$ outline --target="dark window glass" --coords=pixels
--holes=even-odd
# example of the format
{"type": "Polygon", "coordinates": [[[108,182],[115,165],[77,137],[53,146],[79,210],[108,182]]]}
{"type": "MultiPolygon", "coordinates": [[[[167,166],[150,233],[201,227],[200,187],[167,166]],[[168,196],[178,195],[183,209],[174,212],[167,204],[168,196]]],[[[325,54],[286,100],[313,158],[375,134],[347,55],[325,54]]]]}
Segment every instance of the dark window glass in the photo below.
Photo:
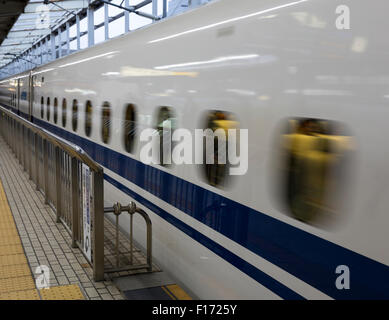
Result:
{"type": "Polygon", "coordinates": [[[78,123],[78,102],[75,98],[73,101],[72,110],[72,128],[75,133],[77,131],[78,123]]]}
{"type": "Polygon", "coordinates": [[[66,99],[63,99],[62,104],[62,126],[65,127],[66,127],[67,119],[67,103],[66,99]]]}
{"type": "Polygon", "coordinates": [[[176,129],[176,117],[172,107],[163,106],[158,109],[156,128],[158,132],[160,139],[160,152],[159,161],[162,166],[171,166],[171,154],[173,147],[171,138],[174,130],[176,129]]]}
{"type": "Polygon", "coordinates": [[[58,118],[58,102],[57,98],[54,98],[54,106],[53,104],[54,112],[54,122],[56,125],[58,118]]]}
{"type": "Polygon", "coordinates": [[[47,100],[46,111],[46,115],[47,121],[50,121],[50,99],[48,96],[47,100]]]}
{"type": "Polygon", "coordinates": [[[86,103],[85,114],[85,133],[88,138],[91,134],[92,126],[92,104],[90,100],[89,99],[86,103]]]}
{"type": "Polygon", "coordinates": [[[213,110],[207,113],[205,125],[205,129],[209,129],[205,134],[203,144],[203,154],[204,158],[203,160],[206,180],[209,184],[215,187],[220,187],[224,186],[228,183],[227,179],[230,166],[228,160],[228,129],[238,129],[238,122],[233,114],[225,111],[213,110]],[[209,142],[208,151],[207,148],[207,139],[211,139],[209,142]],[[210,158],[207,160],[207,152],[210,152],[210,158]]]}
{"type": "Polygon", "coordinates": [[[321,225],[326,224],[336,217],[339,210],[339,206],[342,201],[339,196],[345,188],[344,182],[350,162],[350,152],[353,140],[345,131],[344,127],[337,123],[332,121],[317,119],[298,118],[289,120],[288,127],[283,136],[282,145],[283,154],[282,163],[283,181],[282,185],[284,198],[290,215],[296,219],[314,225],[321,225]]]}
{"type": "Polygon", "coordinates": [[[44,116],[44,98],[42,95],[41,100],[41,117],[43,120],[44,116]]]}
{"type": "Polygon", "coordinates": [[[102,138],[103,142],[107,144],[109,141],[111,133],[111,108],[109,103],[108,102],[104,102],[102,108],[102,138]]]}
{"type": "Polygon", "coordinates": [[[135,139],[136,131],[136,113],[135,106],[132,104],[128,104],[125,111],[124,132],[124,142],[125,150],[130,153],[134,152],[133,151],[135,139]]]}

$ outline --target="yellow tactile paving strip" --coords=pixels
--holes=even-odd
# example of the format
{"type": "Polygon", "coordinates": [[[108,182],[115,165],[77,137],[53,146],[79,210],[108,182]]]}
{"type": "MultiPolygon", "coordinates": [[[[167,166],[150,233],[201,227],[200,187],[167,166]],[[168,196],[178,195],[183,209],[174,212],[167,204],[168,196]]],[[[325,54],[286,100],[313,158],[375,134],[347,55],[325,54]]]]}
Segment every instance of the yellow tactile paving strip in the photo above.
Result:
{"type": "Polygon", "coordinates": [[[35,281],[33,277],[25,255],[15,223],[2,185],[0,180],[0,300],[83,300],[84,298],[78,285],[52,287],[47,289],[43,289],[38,292],[35,285],[35,281]]]}
{"type": "Polygon", "coordinates": [[[41,289],[40,292],[41,295],[43,300],[84,300],[84,296],[82,294],[78,285],[72,284],[74,285],[69,285],[53,287],[48,289],[41,289]]]}
{"type": "Polygon", "coordinates": [[[22,299],[35,300],[40,300],[37,290],[35,288],[35,283],[30,270],[17,230],[2,184],[0,183],[0,300],[18,300],[22,299]]]}
{"type": "Polygon", "coordinates": [[[6,293],[0,294],[0,300],[40,300],[40,298],[37,290],[27,290],[23,291],[19,291],[6,293]]]}

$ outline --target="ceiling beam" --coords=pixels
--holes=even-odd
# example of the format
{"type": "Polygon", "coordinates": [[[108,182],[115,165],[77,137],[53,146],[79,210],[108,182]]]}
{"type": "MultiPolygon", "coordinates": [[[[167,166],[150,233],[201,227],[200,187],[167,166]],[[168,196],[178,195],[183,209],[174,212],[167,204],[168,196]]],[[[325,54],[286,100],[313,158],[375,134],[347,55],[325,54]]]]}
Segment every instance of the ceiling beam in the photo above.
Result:
{"type": "Polygon", "coordinates": [[[32,42],[26,42],[24,43],[17,43],[5,44],[1,45],[2,49],[4,47],[10,47],[25,46],[30,46],[34,43],[32,42]]]}
{"type": "Polygon", "coordinates": [[[36,29],[38,30],[24,31],[10,31],[7,36],[7,39],[21,38],[29,36],[42,36],[47,34],[50,29],[36,29]]]}
{"type": "MultiPolygon", "coordinates": [[[[46,5],[50,11],[51,12],[63,11],[70,10],[76,10],[86,8],[88,7],[88,0],[68,0],[66,1],[55,1],[56,5],[52,4],[46,5]]],[[[39,7],[43,5],[44,5],[42,0],[41,2],[36,2],[27,4],[27,5],[24,9],[24,13],[36,13],[39,7]]]]}

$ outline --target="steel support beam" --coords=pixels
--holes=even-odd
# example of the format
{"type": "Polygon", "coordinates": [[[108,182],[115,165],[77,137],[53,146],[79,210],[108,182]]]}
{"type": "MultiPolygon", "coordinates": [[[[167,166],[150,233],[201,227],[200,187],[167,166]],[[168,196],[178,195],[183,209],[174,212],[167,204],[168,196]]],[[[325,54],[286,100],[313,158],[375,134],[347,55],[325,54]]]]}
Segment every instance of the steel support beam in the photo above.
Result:
{"type": "MultiPolygon", "coordinates": [[[[156,17],[158,16],[158,0],[152,0],[152,15],[156,17]]],[[[154,23],[157,20],[153,20],[154,23]]]]}
{"type": "Polygon", "coordinates": [[[80,19],[79,15],[76,15],[76,30],[77,46],[77,50],[80,50],[80,19]]]}
{"type": "Polygon", "coordinates": [[[56,59],[56,52],[55,37],[54,33],[51,33],[50,40],[51,38],[51,59],[52,61],[56,59]]]}
{"type": "MultiPolygon", "coordinates": [[[[125,10],[125,27],[124,32],[126,33],[130,31],[129,24],[130,26],[129,16],[130,12],[127,10],[125,10]]],[[[129,4],[129,0],[125,0],[125,6],[127,9],[130,5],[129,4]]]]}
{"type": "Polygon", "coordinates": [[[89,47],[93,46],[95,42],[94,41],[94,11],[92,7],[88,7],[87,12],[87,21],[88,27],[87,25],[88,37],[88,47],[89,47]]]}
{"type": "Polygon", "coordinates": [[[105,3],[104,6],[104,26],[105,36],[105,40],[108,40],[109,38],[109,15],[108,4],[105,3]]]}
{"type": "Polygon", "coordinates": [[[60,29],[59,30],[58,35],[58,39],[59,53],[58,57],[61,58],[62,56],[62,41],[61,37],[62,33],[60,29]]]}
{"type": "MultiPolygon", "coordinates": [[[[147,18],[154,20],[160,20],[160,18],[156,16],[151,15],[147,13],[139,11],[132,6],[126,7],[124,7],[120,5],[115,4],[105,0],[99,0],[100,2],[111,5],[118,8],[131,12],[144,17],[147,18]]],[[[151,0],[147,0],[149,1],[143,1],[146,2],[151,3],[151,0]]]]}
{"type": "Polygon", "coordinates": [[[66,22],[66,43],[67,55],[71,54],[70,53],[70,26],[69,22],[66,22]]]}
{"type": "Polygon", "coordinates": [[[88,6],[88,0],[68,0],[64,1],[56,1],[56,2],[60,7],[57,6],[52,4],[46,5],[41,1],[27,4],[27,5],[24,9],[24,13],[36,13],[39,7],[43,5],[45,6],[49,6],[50,13],[51,12],[63,11],[72,10],[76,10],[89,7],[88,6]]]}

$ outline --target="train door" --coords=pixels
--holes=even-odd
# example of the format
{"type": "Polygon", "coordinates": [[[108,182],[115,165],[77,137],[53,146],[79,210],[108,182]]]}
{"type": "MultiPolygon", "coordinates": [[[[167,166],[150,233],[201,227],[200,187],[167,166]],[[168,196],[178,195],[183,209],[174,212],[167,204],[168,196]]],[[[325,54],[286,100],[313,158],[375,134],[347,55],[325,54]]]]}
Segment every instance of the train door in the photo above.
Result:
{"type": "Polygon", "coordinates": [[[28,89],[29,93],[28,110],[28,120],[32,122],[33,122],[33,117],[32,112],[33,112],[34,94],[34,84],[36,76],[34,76],[33,77],[32,72],[30,72],[29,79],[29,84],[28,89]]]}
{"type": "Polygon", "coordinates": [[[20,115],[20,79],[18,79],[17,82],[16,94],[17,94],[16,100],[16,104],[17,114],[20,115]]]}

